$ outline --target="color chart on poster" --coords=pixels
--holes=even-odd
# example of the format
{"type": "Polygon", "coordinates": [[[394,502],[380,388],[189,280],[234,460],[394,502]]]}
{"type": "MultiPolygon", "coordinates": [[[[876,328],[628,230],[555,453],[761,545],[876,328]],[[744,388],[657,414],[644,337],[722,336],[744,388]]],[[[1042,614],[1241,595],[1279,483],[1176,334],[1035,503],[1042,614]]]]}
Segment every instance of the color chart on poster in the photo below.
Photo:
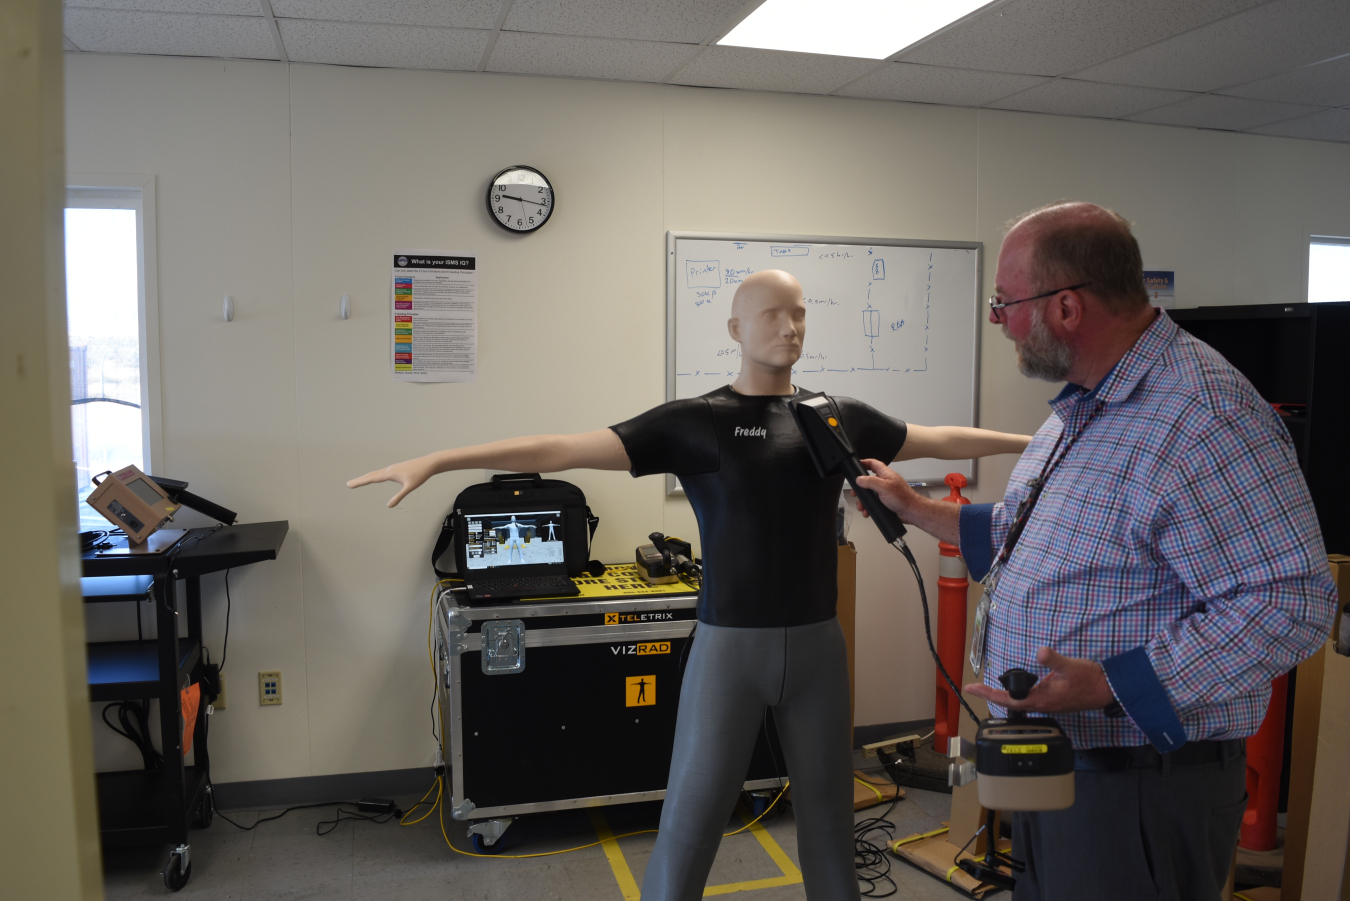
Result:
{"type": "Polygon", "coordinates": [[[391,312],[391,354],[393,378],[397,381],[424,382],[476,382],[477,320],[477,260],[474,254],[411,252],[395,253],[393,260],[391,312]]]}

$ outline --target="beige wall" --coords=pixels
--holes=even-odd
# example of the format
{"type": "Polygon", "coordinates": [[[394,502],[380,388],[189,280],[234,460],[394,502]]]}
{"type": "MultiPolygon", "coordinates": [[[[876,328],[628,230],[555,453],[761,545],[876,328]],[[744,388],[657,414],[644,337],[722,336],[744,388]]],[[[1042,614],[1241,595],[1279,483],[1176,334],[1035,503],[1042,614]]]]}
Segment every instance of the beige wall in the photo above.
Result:
{"type": "Polygon", "coordinates": [[[5,898],[94,899],[102,897],[95,793],[87,705],[71,446],[63,258],[64,157],[63,152],[61,10],[58,2],[16,0],[0,5],[0,195],[0,407],[0,468],[5,474],[5,515],[0,523],[0,731],[0,794],[5,814],[0,819],[0,892],[5,898]]]}
{"type": "MultiPolygon", "coordinates": [[[[345,490],[345,478],[432,449],[526,433],[597,429],[664,400],[664,234],[667,229],[886,236],[986,242],[986,289],[991,289],[1001,222],[1027,207],[1069,195],[1111,204],[1136,221],[1148,263],[1177,270],[1183,305],[1294,300],[1302,296],[1302,237],[1309,229],[1350,234],[1350,147],[1130,124],[832,98],[568,80],[218,61],[75,55],[68,58],[69,167],[74,171],[152,174],[157,176],[165,471],[253,519],[288,518],[292,529],[280,559],[236,572],[229,661],[231,704],[212,724],[216,781],[412,767],[431,761],[425,638],[430,548],[445,508],[480,472],[444,475],[389,512],[386,489],[345,490]],[[471,385],[394,384],[388,366],[389,253],[398,247],[480,253],[480,381],[471,385]],[[558,185],[557,221],[530,237],[507,236],[481,212],[481,193],[492,173],[516,161],[541,167],[558,185]],[[282,669],[286,704],[265,710],[254,701],[257,670],[282,669]],[[226,325],[218,314],[222,295],[235,296],[239,318],[226,325]],[[336,317],[341,294],[353,296],[353,319],[336,317]]],[[[932,717],[933,670],[909,573],[866,524],[854,525],[859,558],[857,722],[863,724],[932,717]]],[[[652,529],[694,536],[693,517],[684,501],[664,498],[662,479],[583,471],[571,474],[602,518],[596,555],[619,561],[652,529]]],[[[997,328],[982,333],[981,424],[996,429],[1031,431],[1043,420],[1053,387],[1023,380],[997,328]]],[[[206,581],[207,634],[218,644],[225,609],[219,577],[206,581]]],[[[997,499],[1013,460],[986,461],[976,499],[997,499]]],[[[916,536],[919,557],[936,595],[936,544],[916,536]]]]}

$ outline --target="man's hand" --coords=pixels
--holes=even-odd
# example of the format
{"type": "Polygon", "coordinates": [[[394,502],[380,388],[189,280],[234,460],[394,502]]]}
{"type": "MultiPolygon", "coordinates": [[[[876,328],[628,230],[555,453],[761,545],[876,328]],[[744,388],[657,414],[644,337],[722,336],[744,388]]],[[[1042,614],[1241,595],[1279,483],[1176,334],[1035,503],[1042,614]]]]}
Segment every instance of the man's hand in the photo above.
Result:
{"type": "MultiPolygon", "coordinates": [[[[858,488],[874,490],[885,506],[900,515],[902,520],[916,526],[943,541],[959,546],[959,505],[942,502],[919,495],[904,479],[884,462],[874,459],[866,459],[860,462],[874,474],[857,478],[858,488]]],[[[866,517],[867,512],[860,500],[857,505],[866,517]]]]}
{"type": "Polygon", "coordinates": [[[1042,647],[1037,654],[1037,662],[1052,671],[1038,681],[1024,701],[1013,701],[1007,692],[978,683],[965,686],[965,692],[1011,710],[1047,713],[1051,714],[1103,709],[1113,701],[1114,697],[1101,665],[1095,661],[1079,658],[1066,657],[1047,647],[1042,647]]]}
{"type": "MultiPolygon", "coordinates": [[[[857,486],[875,491],[885,506],[900,515],[903,520],[910,521],[907,515],[926,499],[913,490],[903,478],[886,464],[874,459],[864,459],[861,463],[874,474],[857,478],[857,486]]],[[[865,516],[869,515],[862,503],[858,501],[858,508],[865,516]]]]}
{"type": "Polygon", "coordinates": [[[437,472],[430,456],[424,456],[392,465],[366,474],[346,482],[348,488],[355,488],[379,482],[392,481],[400,484],[400,489],[386,505],[390,508],[394,507],[408,494],[421,485],[437,472]]]}

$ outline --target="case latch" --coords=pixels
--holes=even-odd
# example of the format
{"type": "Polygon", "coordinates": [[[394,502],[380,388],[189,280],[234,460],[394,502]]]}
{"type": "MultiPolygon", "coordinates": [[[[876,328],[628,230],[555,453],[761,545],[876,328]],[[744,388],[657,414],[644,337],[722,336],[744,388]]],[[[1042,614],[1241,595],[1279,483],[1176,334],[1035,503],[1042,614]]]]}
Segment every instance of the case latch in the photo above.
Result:
{"type": "Polygon", "coordinates": [[[484,622],[481,631],[481,651],[480,656],[482,671],[486,674],[510,674],[523,672],[525,665],[525,626],[522,620],[499,620],[484,622]]]}

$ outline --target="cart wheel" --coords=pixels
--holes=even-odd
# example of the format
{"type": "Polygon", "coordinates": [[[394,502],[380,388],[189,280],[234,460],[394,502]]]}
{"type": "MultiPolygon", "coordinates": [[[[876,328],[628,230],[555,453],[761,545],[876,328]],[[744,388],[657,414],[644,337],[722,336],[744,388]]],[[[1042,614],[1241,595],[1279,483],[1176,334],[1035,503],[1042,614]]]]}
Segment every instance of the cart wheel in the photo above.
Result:
{"type": "Polygon", "coordinates": [[[191,875],[191,865],[190,861],[185,869],[180,867],[180,855],[177,851],[171,855],[163,874],[165,885],[171,892],[176,892],[185,887],[191,875]]]}
{"type": "Polygon", "coordinates": [[[504,843],[501,838],[491,845],[485,843],[481,835],[475,833],[471,835],[471,843],[476,853],[488,855],[493,855],[501,853],[504,843]]]}
{"type": "Polygon", "coordinates": [[[193,819],[193,827],[199,829],[208,829],[213,821],[214,809],[210,793],[205,793],[202,798],[193,819]]]}

